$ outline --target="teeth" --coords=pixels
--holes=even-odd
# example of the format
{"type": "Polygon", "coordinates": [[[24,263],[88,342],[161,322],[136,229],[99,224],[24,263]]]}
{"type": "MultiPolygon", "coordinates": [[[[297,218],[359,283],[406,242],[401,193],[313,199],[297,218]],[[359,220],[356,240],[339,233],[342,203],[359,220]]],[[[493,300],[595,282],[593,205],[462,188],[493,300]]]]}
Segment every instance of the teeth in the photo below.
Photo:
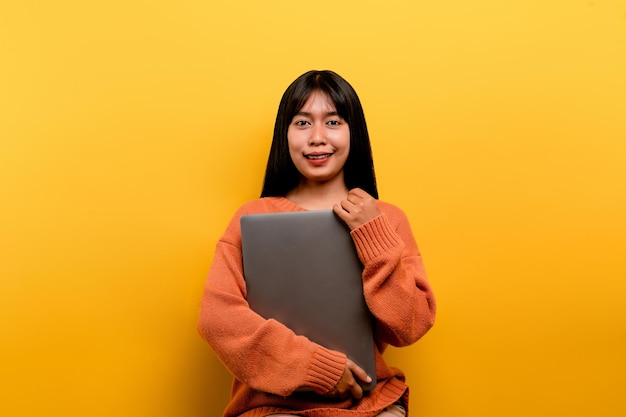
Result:
{"type": "Polygon", "coordinates": [[[311,155],[307,156],[308,159],[312,159],[317,160],[326,158],[330,156],[330,154],[325,154],[323,155],[311,155]]]}

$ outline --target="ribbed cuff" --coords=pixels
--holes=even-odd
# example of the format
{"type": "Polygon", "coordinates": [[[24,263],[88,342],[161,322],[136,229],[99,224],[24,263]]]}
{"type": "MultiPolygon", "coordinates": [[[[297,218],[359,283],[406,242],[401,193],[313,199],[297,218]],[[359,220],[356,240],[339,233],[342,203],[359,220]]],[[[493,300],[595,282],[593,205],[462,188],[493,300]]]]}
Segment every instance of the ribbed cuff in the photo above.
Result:
{"type": "Polygon", "coordinates": [[[403,245],[403,243],[399,235],[394,231],[385,214],[383,213],[370,221],[351,231],[351,234],[361,260],[364,264],[384,253],[403,245]]]}
{"type": "Polygon", "coordinates": [[[324,395],[335,387],[343,374],[346,365],[347,359],[345,355],[339,352],[333,351],[320,347],[314,355],[313,361],[307,377],[306,385],[312,387],[317,392],[324,395]]]}

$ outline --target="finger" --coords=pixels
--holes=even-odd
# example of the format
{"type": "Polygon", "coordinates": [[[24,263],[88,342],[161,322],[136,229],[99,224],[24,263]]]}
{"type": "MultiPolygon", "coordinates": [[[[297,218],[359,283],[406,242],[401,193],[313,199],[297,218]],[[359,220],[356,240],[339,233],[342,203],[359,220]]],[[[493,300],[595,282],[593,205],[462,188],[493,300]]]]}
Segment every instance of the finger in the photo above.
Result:
{"type": "Polygon", "coordinates": [[[336,203],[333,207],[333,211],[342,219],[345,221],[347,216],[349,215],[349,212],[343,208],[343,205],[339,203],[336,203]]]}
{"type": "Polygon", "coordinates": [[[368,193],[362,189],[357,187],[350,190],[349,193],[355,196],[363,199],[366,198],[371,197],[369,193],[368,193]]]}
{"type": "Polygon", "coordinates": [[[358,225],[353,218],[355,216],[348,211],[344,209],[341,205],[337,204],[333,205],[333,210],[338,217],[352,230],[358,225]]]}
{"type": "Polygon", "coordinates": [[[369,383],[372,381],[371,377],[360,367],[350,360],[348,360],[347,365],[347,366],[350,370],[352,372],[353,376],[364,382],[369,383]]]}
{"type": "Polygon", "coordinates": [[[336,204],[333,206],[333,210],[338,217],[345,223],[352,228],[351,223],[352,225],[352,219],[353,215],[344,206],[344,204],[336,204]]]}
{"type": "Polygon", "coordinates": [[[363,390],[361,386],[358,384],[356,383],[352,386],[351,391],[351,395],[356,399],[361,399],[363,395],[363,390]]]}
{"type": "Polygon", "coordinates": [[[364,197],[361,195],[352,191],[350,191],[347,196],[345,200],[349,201],[354,204],[357,204],[363,201],[364,197]]]}
{"type": "Polygon", "coordinates": [[[348,366],[348,371],[346,374],[347,377],[345,383],[345,390],[342,394],[341,398],[344,399],[350,396],[354,397],[354,398],[358,399],[362,398],[363,392],[361,387],[358,383],[354,376],[349,367],[348,366]]]}
{"type": "Polygon", "coordinates": [[[341,206],[345,211],[349,213],[355,210],[357,204],[354,203],[347,199],[341,201],[341,206]]]}

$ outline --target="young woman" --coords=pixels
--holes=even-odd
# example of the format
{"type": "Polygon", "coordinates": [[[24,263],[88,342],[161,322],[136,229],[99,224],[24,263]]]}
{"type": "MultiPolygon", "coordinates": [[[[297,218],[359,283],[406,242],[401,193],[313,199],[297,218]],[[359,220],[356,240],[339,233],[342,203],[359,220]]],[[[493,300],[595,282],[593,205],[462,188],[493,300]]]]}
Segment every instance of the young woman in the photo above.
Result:
{"type": "Polygon", "coordinates": [[[203,294],[198,327],[200,333],[234,376],[231,399],[224,413],[224,417],[299,416],[319,417],[350,416],[404,416],[408,403],[408,391],[402,372],[385,364],[382,354],[388,345],[405,346],[415,342],[433,326],[435,314],[435,301],[424,271],[422,260],[405,214],[397,207],[378,200],[369,136],[360,100],[348,82],[332,71],[309,71],[296,79],[285,91],[279,106],[261,198],[244,204],[237,212],[219,241],[203,294]],[[330,350],[296,334],[276,320],[266,320],[250,309],[246,300],[246,286],[242,269],[240,217],[247,214],[331,209],[348,225],[363,267],[363,285],[366,302],[375,319],[374,327],[377,386],[365,394],[358,382],[369,382],[370,376],[341,352],[330,350]]]}

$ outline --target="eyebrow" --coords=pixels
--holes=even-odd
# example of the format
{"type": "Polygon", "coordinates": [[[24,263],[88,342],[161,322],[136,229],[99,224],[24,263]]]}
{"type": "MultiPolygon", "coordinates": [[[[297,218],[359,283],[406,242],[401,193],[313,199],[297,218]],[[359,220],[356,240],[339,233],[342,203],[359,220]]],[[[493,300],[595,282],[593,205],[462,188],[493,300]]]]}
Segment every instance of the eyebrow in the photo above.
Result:
{"type": "MultiPolygon", "coordinates": [[[[295,116],[305,116],[309,117],[313,114],[312,113],[303,111],[300,111],[296,113],[295,116]]],[[[333,111],[331,112],[327,112],[323,115],[328,116],[339,116],[338,112],[337,111],[333,111]]]]}

